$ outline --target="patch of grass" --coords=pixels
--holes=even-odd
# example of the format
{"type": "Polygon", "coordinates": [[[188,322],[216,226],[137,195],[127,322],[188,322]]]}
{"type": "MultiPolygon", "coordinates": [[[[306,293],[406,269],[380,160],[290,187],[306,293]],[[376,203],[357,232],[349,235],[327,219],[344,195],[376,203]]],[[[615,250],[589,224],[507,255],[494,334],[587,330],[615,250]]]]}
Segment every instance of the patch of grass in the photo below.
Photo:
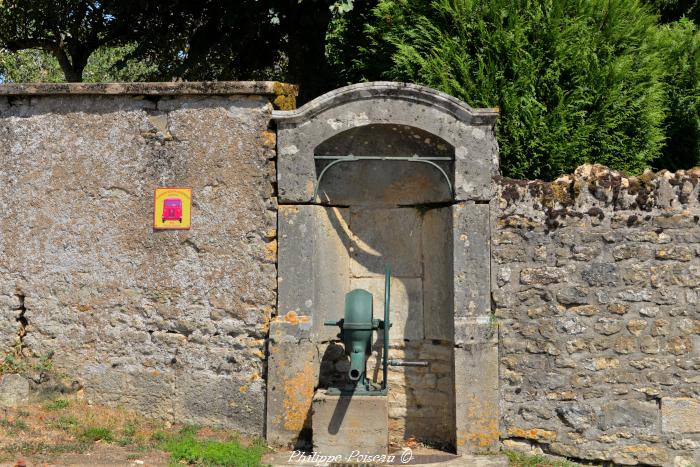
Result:
{"type": "Polygon", "coordinates": [[[151,436],[151,440],[157,443],[161,443],[165,442],[168,438],[168,436],[165,432],[161,431],[154,431],[151,436]]]}
{"type": "Polygon", "coordinates": [[[267,448],[261,443],[256,443],[249,447],[242,446],[237,440],[225,441],[220,441],[201,439],[196,438],[191,429],[187,430],[183,429],[180,434],[170,437],[160,444],[159,448],[170,453],[173,462],[195,464],[209,466],[224,466],[247,467],[259,466],[262,455],[267,448]]]}
{"type": "Polygon", "coordinates": [[[75,453],[82,453],[89,447],[84,443],[73,443],[51,444],[43,442],[29,441],[27,442],[17,443],[3,446],[3,450],[12,453],[21,453],[25,455],[34,454],[52,454],[75,453]]]}
{"type": "Polygon", "coordinates": [[[53,401],[46,404],[45,406],[46,410],[52,410],[50,411],[61,410],[67,408],[70,404],[68,400],[62,399],[58,399],[53,401]]]}
{"type": "Polygon", "coordinates": [[[127,437],[132,437],[136,434],[137,428],[136,424],[133,422],[127,422],[124,427],[122,431],[124,436],[127,437]]]}
{"type": "Polygon", "coordinates": [[[580,464],[575,463],[564,459],[561,460],[541,455],[530,455],[513,451],[505,451],[504,453],[508,458],[509,462],[509,466],[514,467],[580,467],[580,464]]]}
{"type": "Polygon", "coordinates": [[[78,426],[78,421],[76,417],[72,416],[62,416],[52,423],[52,426],[58,428],[62,430],[67,431],[78,426]]]}
{"type": "Polygon", "coordinates": [[[24,431],[28,430],[28,426],[24,420],[21,419],[3,418],[0,421],[0,426],[6,429],[11,433],[19,431],[24,431]]]}
{"type": "Polygon", "coordinates": [[[32,366],[34,370],[41,371],[50,372],[53,368],[53,361],[52,363],[53,352],[51,352],[44,356],[39,357],[39,358],[32,366]]]}
{"type": "Polygon", "coordinates": [[[191,424],[186,424],[179,430],[179,434],[182,436],[196,436],[199,430],[199,427],[195,425],[191,424]]]}
{"type": "Polygon", "coordinates": [[[23,410],[18,410],[17,415],[19,417],[25,417],[25,418],[29,416],[30,414],[30,412],[23,410]]]}
{"type": "Polygon", "coordinates": [[[12,354],[7,354],[0,365],[0,373],[4,374],[13,373],[23,373],[26,369],[26,365],[21,359],[16,356],[12,354]]]}
{"type": "Polygon", "coordinates": [[[119,438],[116,442],[118,445],[123,447],[135,444],[135,440],[133,438],[129,437],[121,437],[123,438],[119,438]]]}
{"type": "Polygon", "coordinates": [[[25,421],[21,419],[18,419],[14,421],[14,429],[22,431],[26,431],[28,428],[28,427],[25,421]]]}
{"type": "Polygon", "coordinates": [[[85,442],[89,442],[104,441],[109,442],[113,440],[112,432],[110,429],[102,427],[89,427],[83,429],[80,433],[78,437],[81,441],[85,442]]]}

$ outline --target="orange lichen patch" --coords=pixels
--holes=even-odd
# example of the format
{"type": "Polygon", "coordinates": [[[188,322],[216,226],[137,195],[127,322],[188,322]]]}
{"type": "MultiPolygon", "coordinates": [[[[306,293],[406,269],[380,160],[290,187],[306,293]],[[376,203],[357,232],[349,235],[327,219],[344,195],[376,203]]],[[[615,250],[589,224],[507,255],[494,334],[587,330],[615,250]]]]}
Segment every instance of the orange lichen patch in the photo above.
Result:
{"type": "Polygon", "coordinates": [[[276,261],[277,257],[278,246],[276,240],[271,240],[273,241],[268,242],[265,247],[265,259],[269,261],[276,261]]]}
{"type": "Polygon", "coordinates": [[[283,404],[285,413],[284,428],[291,431],[298,431],[304,428],[307,421],[307,416],[311,407],[313,396],[313,368],[310,362],[306,362],[302,371],[287,380],[284,388],[285,396],[283,404]]]}
{"type": "Polygon", "coordinates": [[[257,373],[253,373],[250,377],[250,381],[256,381],[256,380],[260,379],[260,375],[257,373]]]}
{"type": "Polygon", "coordinates": [[[290,310],[282,317],[273,319],[276,321],[282,321],[286,323],[296,325],[304,323],[311,323],[311,317],[303,315],[298,315],[296,311],[290,310]]]}
{"type": "Polygon", "coordinates": [[[239,388],[239,392],[243,394],[247,392],[248,391],[248,387],[244,385],[239,388]]]}
{"type": "Polygon", "coordinates": [[[469,430],[457,430],[457,444],[459,447],[470,446],[484,449],[495,448],[498,444],[500,434],[498,429],[497,408],[491,403],[485,402],[480,400],[473,395],[467,406],[466,418],[469,430]]]}
{"type": "Polygon", "coordinates": [[[310,194],[313,194],[316,188],[315,182],[311,180],[310,180],[306,182],[306,192],[310,194]]]}
{"type": "Polygon", "coordinates": [[[540,441],[550,442],[556,440],[557,434],[556,432],[546,430],[538,428],[527,429],[516,427],[510,427],[507,431],[509,436],[514,437],[529,439],[533,440],[540,441]]]}
{"type": "Polygon", "coordinates": [[[298,86],[292,84],[279,82],[273,82],[273,92],[277,95],[286,95],[297,96],[299,90],[298,86]]]}
{"type": "Polygon", "coordinates": [[[92,310],[92,306],[83,304],[80,304],[76,305],[76,310],[80,312],[87,312],[92,310]]]}
{"type": "Polygon", "coordinates": [[[273,149],[276,147],[276,133],[272,131],[267,130],[262,133],[261,143],[262,142],[262,147],[273,149]]]}
{"type": "Polygon", "coordinates": [[[281,205],[278,207],[278,211],[282,212],[288,215],[293,214],[297,214],[299,211],[299,207],[295,205],[281,205]]]}
{"type": "Polygon", "coordinates": [[[279,95],[271,102],[276,110],[292,110],[296,109],[296,100],[295,96],[291,95],[279,95]]]}
{"type": "Polygon", "coordinates": [[[298,317],[297,313],[293,310],[291,310],[286,313],[283,319],[287,322],[293,324],[298,324],[298,317]]]}

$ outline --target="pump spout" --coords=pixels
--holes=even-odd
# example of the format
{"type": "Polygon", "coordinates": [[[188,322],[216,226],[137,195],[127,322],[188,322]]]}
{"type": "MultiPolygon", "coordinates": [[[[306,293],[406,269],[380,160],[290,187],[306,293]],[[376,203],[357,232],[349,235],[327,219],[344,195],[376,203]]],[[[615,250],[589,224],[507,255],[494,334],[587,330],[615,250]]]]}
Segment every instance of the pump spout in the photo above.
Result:
{"type": "Polygon", "coordinates": [[[350,368],[348,373],[350,381],[356,381],[360,380],[365,370],[366,361],[366,357],[364,349],[354,348],[350,355],[350,368]]]}

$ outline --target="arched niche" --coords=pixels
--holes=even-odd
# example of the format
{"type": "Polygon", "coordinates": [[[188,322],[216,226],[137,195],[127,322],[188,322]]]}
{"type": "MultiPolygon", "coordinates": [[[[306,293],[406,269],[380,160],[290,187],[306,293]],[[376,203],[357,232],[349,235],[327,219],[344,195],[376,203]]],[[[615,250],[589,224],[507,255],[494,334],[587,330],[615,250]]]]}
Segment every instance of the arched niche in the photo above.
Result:
{"type": "MultiPolygon", "coordinates": [[[[490,321],[490,201],[494,193],[492,179],[498,170],[498,151],[495,134],[496,109],[472,109],[459,100],[429,88],[410,84],[379,82],[354,85],[332,91],[295,110],[272,114],[277,126],[278,235],[278,310],[270,325],[267,389],[267,436],[269,444],[302,447],[309,441],[312,416],[311,403],[315,388],[324,383],[324,365],[328,347],[337,331],[323,326],[323,320],[341,318],[345,293],[354,288],[365,288],[379,298],[384,263],[393,263],[397,290],[405,294],[392,301],[399,312],[395,348],[410,358],[433,359],[433,367],[450,375],[448,400],[438,409],[447,419],[441,440],[451,442],[459,453],[494,449],[498,439],[497,336],[490,321]],[[404,298],[405,312],[398,310],[404,298]]],[[[407,407],[405,422],[429,433],[435,420],[421,421],[433,408],[407,407]]],[[[422,379],[405,378],[404,386],[416,385],[429,398],[432,390],[422,379]]]]}
{"type": "Polygon", "coordinates": [[[282,203],[307,203],[315,201],[316,184],[314,150],[320,144],[345,131],[368,125],[386,124],[401,125],[422,130],[443,140],[454,148],[454,200],[489,200],[493,194],[492,177],[498,173],[498,148],[495,138],[494,127],[498,112],[494,109],[473,109],[462,102],[448,95],[426,87],[406,83],[374,82],[353,85],[332,91],[293,111],[275,111],[272,116],[277,125],[278,179],[278,200],[282,203]]]}
{"type": "Polygon", "coordinates": [[[412,205],[449,202],[453,199],[454,187],[454,146],[443,139],[419,128],[404,125],[383,123],[365,125],[349,129],[339,133],[318,145],[314,150],[316,182],[316,200],[321,204],[341,206],[408,206],[412,205]]]}

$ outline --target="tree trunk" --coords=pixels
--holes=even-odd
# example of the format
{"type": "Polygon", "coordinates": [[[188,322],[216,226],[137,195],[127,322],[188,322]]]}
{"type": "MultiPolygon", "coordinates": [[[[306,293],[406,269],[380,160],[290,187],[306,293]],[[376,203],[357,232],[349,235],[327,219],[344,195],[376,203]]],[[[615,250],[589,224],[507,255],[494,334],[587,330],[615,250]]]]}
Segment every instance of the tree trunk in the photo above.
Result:
{"type": "Polygon", "coordinates": [[[52,53],[56,58],[64,74],[64,76],[67,82],[82,82],[82,75],[86,63],[74,60],[72,64],[68,57],[68,56],[62,48],[56,47],[51,50],[52,53]]]}

